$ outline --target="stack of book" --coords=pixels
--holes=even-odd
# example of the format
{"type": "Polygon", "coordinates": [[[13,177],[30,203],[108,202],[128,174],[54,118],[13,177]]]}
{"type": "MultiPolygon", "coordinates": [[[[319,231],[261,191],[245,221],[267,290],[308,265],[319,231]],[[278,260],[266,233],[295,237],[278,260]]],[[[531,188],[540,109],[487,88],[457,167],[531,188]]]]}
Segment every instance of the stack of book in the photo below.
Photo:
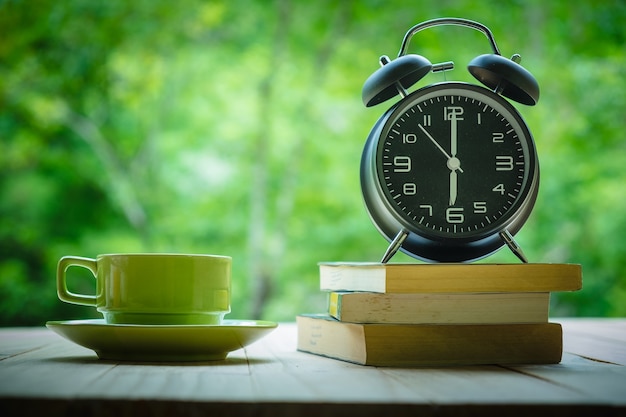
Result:
{"type": "Polygon", "coordinates": [[[328,311],[322,314],[304,314],[297,317],[298,350],[365,365],[384,366],[415,366],[505,364],[540,364],[559,363],[562,355],[562,329],[560,324],[549,321],[550,293],[557,291],[576,291],[583,287],[581,266],[574,264],[391,264],[369,263],[322,263],[320,267],[320,289],[328,293],[328,311]]]}

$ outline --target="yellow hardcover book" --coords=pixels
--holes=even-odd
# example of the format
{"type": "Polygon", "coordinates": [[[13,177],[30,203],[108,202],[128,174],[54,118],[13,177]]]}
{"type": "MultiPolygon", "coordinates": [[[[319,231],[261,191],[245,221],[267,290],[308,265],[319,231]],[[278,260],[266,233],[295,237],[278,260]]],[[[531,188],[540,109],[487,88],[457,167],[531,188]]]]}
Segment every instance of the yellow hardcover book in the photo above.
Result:
{"type": "Polygon", "coordinates": [[[406,264],[358,263],[336,262],[338,263],[320,263],[320,287],[322,291],[357,291],[387,293],[449,293],[470,292],[474,293],[485,292],[536,292],[575,291],[582,288],[582,270],[580,264],[406,264]]]}
{"type": "Polygon", "coordinates": [[[469,324],[544,323],[548,321],[550,297],[549,292],[501,293],[407,293],[399,294],[360,292],[329,292],[328,297],[328,314],[340,321],[362,323],[397,323],[420,324],[469,324]]]}
{"type": "Polygon", "coordinates": [[[559,323],[459,325],[381,324],[347,323],[336,320],[326,315],[301,315],[296,318],[298,334],[297,349],[304,352],[364,365],[405,367],[416,366],[507,364],[552,364],[561,362],[562,352],[562,329],[559,323]]]}

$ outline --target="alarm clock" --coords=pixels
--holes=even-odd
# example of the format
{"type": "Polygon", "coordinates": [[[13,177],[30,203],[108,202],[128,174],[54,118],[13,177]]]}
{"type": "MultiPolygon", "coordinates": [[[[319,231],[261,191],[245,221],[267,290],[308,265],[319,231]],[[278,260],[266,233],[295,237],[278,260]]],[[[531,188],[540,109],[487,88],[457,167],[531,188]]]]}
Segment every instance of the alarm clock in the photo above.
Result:
{"type": "Polygon", "coordinates": [[[519,64],[521,58],[516,54],[510,60],[501,55],[491,31],[481,23],[459,18],[440,18],[414,25],[405,35],[397,58],[391,61],[386,55],[380,58],[381,67],[365,81],[362,92],[363,103],[368,107],[381,103],[398,95],[402,98],[380,117],[369,134],[362,154],[360,170],[361,188],[365,205],[374,225],[390,243],[381,261],[387,263],[398,250],[424,262],[471,262],[485,257],[507,245],[523,263],[528,260],[514,238],[528,218],[536,201],[539,184],[539,164],[534,139],[525,121],[507,99],[527,105],[535,105],[539,98],[539,87],[535,78],[519,64]],[[409,93],[408,89],[431,72],[445,71],[453,68],[453,62],[433,64],[423,56],[406,53],[410,40],[419,31],[440,25],[456,25],[480,31],[488,38],[492,53],[480,55],[469,63],[468,70],[482,85],[453,81],[431,84],[409,93]]]}

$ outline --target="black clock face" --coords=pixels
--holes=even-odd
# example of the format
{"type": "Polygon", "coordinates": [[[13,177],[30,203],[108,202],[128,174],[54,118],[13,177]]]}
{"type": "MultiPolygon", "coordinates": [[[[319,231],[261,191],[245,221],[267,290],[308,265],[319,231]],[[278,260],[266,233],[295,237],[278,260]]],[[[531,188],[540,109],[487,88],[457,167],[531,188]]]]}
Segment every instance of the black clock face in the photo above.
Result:
{"type": "Polygon", "coordinates": [[[536,187],[537,166],[536,153],[531,135],[517,111],[506,101],[482,87],[459,83],[447,83],[427,87],[406,97],[390,115],[382,128],[375,153],[377,181],[388,205],[405,229],[436,240],[457,239],[476,240],[504,229],[528,200],[531,188],[536,187]]]}

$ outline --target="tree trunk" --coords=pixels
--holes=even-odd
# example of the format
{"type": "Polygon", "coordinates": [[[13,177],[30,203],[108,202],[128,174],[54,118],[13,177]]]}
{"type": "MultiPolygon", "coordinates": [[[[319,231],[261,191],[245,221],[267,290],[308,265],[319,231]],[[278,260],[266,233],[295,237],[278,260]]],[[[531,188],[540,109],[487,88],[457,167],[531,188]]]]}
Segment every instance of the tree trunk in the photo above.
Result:
{"type": "MultiPolygon", "coordinates": [[[[274,95],[277,84],[276,75],[284,54],[289,31],[288,24],[291,12],[289,0],[281,0],[278,6],[279,20],[273,44],[273,52],[270,56],[272,63],[266,76],[258,87],[259,127],[253,154],[255,161],[252,171],[249,240],[249,276],[253,290],[251,297],[251,318],[258,319],[263,316],[264,307],[271,297],[276,283],[276,277],[280,271],[280,266],[285,255],[287,244],[288,221],[292,214],[299,171],[298,156],[303,152],[306,135],[302,134],[293,138],[292,143],[293,148],[279,182],[280,186],[275,202],[269,202],[268,183],[270,164],[269,148],[273,131],[274,95]],[[270,203],[275,212],[276,223],[269,231],[267,219],[270,203]]],[[[328,36],[319,49],[313,63],[316,69],[315,76],[310,85],[312,94],[308,95],[308,99],[299,103],[300,110],[298,114],[305,118],[314,119],[315,115],[311,103],[315,97],[314,93],[322,84],[328,64],[337,44],[337,40],[343,31],[348,20],[350,3],[342,2],[328,32],[328,36]]]]}

